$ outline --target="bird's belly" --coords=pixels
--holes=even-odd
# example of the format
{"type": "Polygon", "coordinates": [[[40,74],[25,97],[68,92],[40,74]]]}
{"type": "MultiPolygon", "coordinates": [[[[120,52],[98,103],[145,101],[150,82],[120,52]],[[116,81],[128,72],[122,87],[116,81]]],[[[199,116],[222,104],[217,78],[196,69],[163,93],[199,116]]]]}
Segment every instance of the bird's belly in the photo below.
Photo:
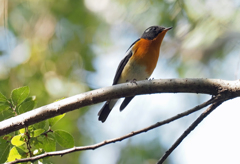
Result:
{"type": "Polygon", "coordinates": [[[140,65],[135,62],[131,60],[129,60],[129,61],[124,68],[118,81],[118,83],[125,83],[126,81],[130,81],[135,79],[135,80],[139,81],[140,80],[145,80],[149,78],[150,76],[150,74],[146,71],[146,67],[144,65],[140,65]]]}

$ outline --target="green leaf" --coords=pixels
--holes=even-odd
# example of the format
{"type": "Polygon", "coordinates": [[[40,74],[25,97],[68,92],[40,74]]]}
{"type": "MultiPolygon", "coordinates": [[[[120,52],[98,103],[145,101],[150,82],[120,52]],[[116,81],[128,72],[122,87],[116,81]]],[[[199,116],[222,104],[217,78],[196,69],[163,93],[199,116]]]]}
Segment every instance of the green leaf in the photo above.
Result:
{"type": "Polygon", "coordinates": [[[11,107],[9,103],[7,102],[0,102],[0,112],[1,112],[10,108],[11,107]]]}
{"type": "Polygon", "coordinates": [[[8,159],[8,162],[14,161],[14,160],[23,158],[27,157],[27,153],[23,151],[23,150],[19,148],[14,146],[10,151],[9,155],[7,161],[8,159]]]}
{"type": "Polygon", "coordinates": [[[56,141],[54,140],[55,139],[49,136],[43,136],[41,140],[42,141],[42,145],[43,149],[47,152],[55,151],[56,149],[56,141]]]}
{"type": "Polygon", "coordinates": [[[5,163],[7,159],[9,153],[10,147],[10,143],[8,142],[4,139],[0,138],[0,163],[5,163]]]}
{"type": "Polygon", "coordinates": [[[39,137],[35,138],[31,138],[30,141],[31,146],[33,150],[38,149],[42,149],[43,147],[43,143],[44,142],[40,141],[39,140],[40,137],[42,138],[45,136],[39,136],[39,137]]]}
{"type": "Polygon", "coordinates": [[[62,118],[65,116],[65,113],[61,115],[59,115],[49,119],[49,126],[53,126],[55,124],[62,118]]]}
{"type": "Polygon", "coordinates": [[[33,125],[34,128],[37,129],[43,129],[48,130],[49,127],[48,122],[49,121],[46,120],[39,122],[33,125]]]}
{"type": "Polygon", "coordinates": [[[18,131],[22,134],[26,133],[25,132],[25,128],[23,128],[18,131]]]}
{"type": "Polygon", "coordinates": [[[23,145],[25,143],[23,137],[23,135],[21,134],[14,136],[11,141],[12,145],[19,146],[23,145]]]}
{"type": "Polygon", "coordinates": [[[36,96],[31,96],[33,97],[29,97],[24,101],[22,102],[18,109],[19,114],[21,114],[31,110],[35,107],[36,103],[36,96]]]}
{"type": "Polygon", "coordinates": [[[13,90],[11,94],[11,98],[15,106],[18,106],[28,97],[30,90],[28,86],[23,86],[25,87],[21,87],[13,90]]]}
{"type": "Polygon", "coordinates": [[[7,102],[7,98],[0,92],[0,102],[7,102]]]}
{"type": "Polygon", "coordinates": [[[63,147],[68,148],[70,148],[74,146],[74,140],[71,134],[69,134],[69,133],[62,130],[58,130],[54,131],[54,132],[57,143],[63,147]]]}
{"type": "Polygon", "coordinates": [[[38,130],[34,130],[33,135],[33,137],[36,137],[40,135],[44,132],[46,131],[43,129],[36,129],[38,130]]]}
{"type": "Polygon", "coordinates": [[[1,112],[0,113],[0,121],[7,119],[11,117],[15,116],[15,115],[12,110],[5,110],[1,112]]]}
{"type": "Polygon", "coordinates": [[[10,141],[12,138],[13,137],[9,134],[6,135],[2,138],[6,141],[10,141]]]}

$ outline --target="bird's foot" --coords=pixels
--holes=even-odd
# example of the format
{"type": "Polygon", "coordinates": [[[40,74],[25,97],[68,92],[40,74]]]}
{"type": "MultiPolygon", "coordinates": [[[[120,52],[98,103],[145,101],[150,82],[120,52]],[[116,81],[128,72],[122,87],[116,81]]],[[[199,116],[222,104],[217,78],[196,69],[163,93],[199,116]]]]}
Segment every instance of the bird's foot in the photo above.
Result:
{"type": "Polygon", "coordinates": [[[154,78],[148,78],[150,79],[146,79],[150,81],[154,80],[154,78]]]}
{"type": "Polygon", "coordinates": [[[129,82],[133,84],[133,83],[137,85],[137,81],[136,83],[137,80],[135,79],[131,79],[133,80],[126,80],[126,82],[129,82]]]}

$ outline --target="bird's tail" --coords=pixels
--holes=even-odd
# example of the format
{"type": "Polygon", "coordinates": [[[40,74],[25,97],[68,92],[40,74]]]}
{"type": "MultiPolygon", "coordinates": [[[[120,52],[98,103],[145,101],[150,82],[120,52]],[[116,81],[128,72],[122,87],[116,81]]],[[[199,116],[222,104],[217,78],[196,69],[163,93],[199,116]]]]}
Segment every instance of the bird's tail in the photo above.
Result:
{"type": "Polygon", "coordinates": [[[101,109],[98,114],[99,117],[98,120],[101,121],[103,122],[101,123],[105,122],[105,121],[110,113],[115,104],[116,104],[117,100],[118,99],[112,99],[114,100],[107,101],[101,109]]]}
{"type": "Polygon", "coordinates": [[[122,103],[120,107],[120,111],[122,111],[129,103],[134,97],[135,96],[131,97],[126,97],[122,103]]]}

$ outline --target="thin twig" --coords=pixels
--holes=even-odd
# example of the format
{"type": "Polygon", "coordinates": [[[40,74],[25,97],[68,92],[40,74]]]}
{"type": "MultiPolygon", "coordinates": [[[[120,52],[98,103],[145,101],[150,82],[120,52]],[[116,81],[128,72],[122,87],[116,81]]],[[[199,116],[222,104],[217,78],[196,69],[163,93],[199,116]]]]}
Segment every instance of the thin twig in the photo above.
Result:
{"type": "Polygon", "coordinates": [[[31,151],[30,138],[31,138],[28,130],[28,127],[25,127],[25,134],[27,137],[25,143],[26,141],[26,145],[29,152],[29,156],[32,157],[33,155],[31,151]]]}
{"type": "Polygon", "coordinates": [[[206,110],[190,125],[188,129],[184,131],[184,132],[177,140],[165,153],[157,163],[158,164],[162,164],[166,159],[172,152],[186,137],[192,130],[194,130],[195,127],[207,116],[216,108],[224,101],[218,101],[216,102],[215,102],[206,110]]]}
{"type": "Polygon", "coordinates": [[[7,163],[8,164],[13,164],[21,162],[34,161],[45,157],[54,156],[62,156],[69,153],[77,151],[89,150],[93,150],[100,147],[104,146],[108,144],[117,142],[126,139],[144,132],[146,132],[155,128],[171,122],[188,115],[201,109],[213,103],[216,99],[215,97],[214,97],[209,100],[189,110],[176,115],[170,118],[154,124],[150,126],[140,130],[136,131],[134,131],[126,135],[114,139],[106,140],[97,144],[92,145],[88,146],[76,147],[68,149],[63,150],[61,151],[49,152],[33,157],[21,159],[18,159],[14,161],[7,163]]]}

